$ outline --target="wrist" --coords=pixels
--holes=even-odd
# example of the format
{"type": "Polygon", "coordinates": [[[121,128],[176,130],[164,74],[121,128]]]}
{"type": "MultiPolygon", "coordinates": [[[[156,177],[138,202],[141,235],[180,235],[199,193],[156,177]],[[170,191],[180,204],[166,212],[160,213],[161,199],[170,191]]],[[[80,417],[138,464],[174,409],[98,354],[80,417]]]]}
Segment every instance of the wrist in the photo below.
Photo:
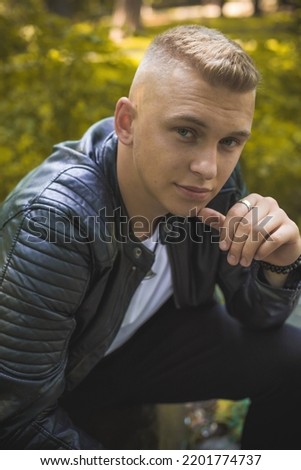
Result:
{"type": "Polygon", "coordinates": [[[281,288],[285,286],[289,274],[277,273],[271,271],[266,269],[262,268],[263,275],[266,280],[268,283],[270,285],[277,288],[281,288]]]}
{"type": "Polygon", "coordinates": [[[263,261],[257,261],[266,273],[267,271],[276,275],[283,275],[281,276],[287,275],[292,271],[296,269],[300,266],[301,266],[301,254],[294,262],[288,265],[282,266],[276,265],[263,261]]]}
{"type": "Polygon", "coordinates": [[[294,278],[296,272],[300,271],[301,265],[301,254],[294,262],[289,265],[281,266],[271,264],[264,261],[256,261],[259,267],[263,277],[269,285],[279,288],[286,287],[289,278],[294,278]]]}

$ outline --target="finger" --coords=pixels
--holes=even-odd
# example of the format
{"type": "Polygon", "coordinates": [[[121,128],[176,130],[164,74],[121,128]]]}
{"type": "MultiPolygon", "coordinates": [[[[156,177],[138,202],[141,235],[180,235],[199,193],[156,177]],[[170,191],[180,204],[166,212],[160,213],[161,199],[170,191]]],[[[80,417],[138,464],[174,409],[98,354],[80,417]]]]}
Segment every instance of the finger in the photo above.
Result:
{"type": "Polygon", "coordinates": [[[276,214],[269,214],[257,223],[252,225],[249,235],[243,244],[239,253],[240,254],[234,252],[236,247],[232,246],[233,252],[237,258],[237,262],[246,267],[250,265],[255,258],[257,257],[261,250],[267,254],[276,249],[276,246],[279,246],[279,241],[276,242],[277,235],[275,235],[275,240],[272,238],[282,224],[283,220],[282,214],[279,210],[276,214]]]}
{"type": "Polygon", "coordinates": [[[288,222],[278,226],[262,246],[261,244],[254,257],[257,260],[263,260],[276,265],[283,266],[293,263],[300,252],[299,244],[292,242],[292,240],[296,239],[296,233],[299,232],[298,228],[294,222],[288,219],[288,222]]]}
{"type": "Polygon", "coordinates": [[[198,215],[201,219],[203,223],[215,229],[220,230],[223,228],[225,219],[225,215],[224,215],[217,211],[213,209],[205,207],[198,213],[198,215]]]}
{"type": "MultiPolygon", "coordinates": [[[[250,230],[251,218],[251,214],[254,208],[262,198],[262,197],[256,194],[251,194],[247,196],[247,197],[233,205],[227,214],[225,219],[224,226],[223,236],[221,238],[220,248],[225,250],[229,250],[233,241],[237,241],[239,243],[243,243],[246,239],[250,230]],[[241,201],[247,201],[247,205],[241,201]]],[[[265,216],[265,208],[262,216],[265,216]]]]}
{"type": "MultiPolygon", "coordinates": [[[[277,202],[268,198],[264,198],[260,197],[259,201],[256,206],[243,217],[238,215],[232,216],[230,210],[227,216],[229,220],[225,222],[225,226],[228,221],[227,230],[227,238],[225,241],[228,247],[228,262],[233,265],[240,263],[244,266],[251,264],[254,255],[261,244],[263,243],[282,221],[282,217],[277,202]]],[[[231,212],[237,214],[237,210],[242,210],[233,206],[231,212]]]]}

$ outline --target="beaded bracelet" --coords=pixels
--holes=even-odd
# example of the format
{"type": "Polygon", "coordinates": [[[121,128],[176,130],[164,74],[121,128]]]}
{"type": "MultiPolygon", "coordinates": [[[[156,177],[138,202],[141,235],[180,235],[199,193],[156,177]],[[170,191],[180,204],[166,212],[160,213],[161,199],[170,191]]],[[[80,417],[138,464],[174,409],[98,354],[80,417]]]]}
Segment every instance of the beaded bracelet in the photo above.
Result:
{"type": "Polygon", "coordinates": [[[287,274],[289,273],[298,267],[301,266],[301,254],[297,259],[296,261],[289,265],[283,266],[279,266],[268,263],[263,261],[258,261],[261,266],[261,267],[272,272],[274,272],[280,274],[287,274]]]}

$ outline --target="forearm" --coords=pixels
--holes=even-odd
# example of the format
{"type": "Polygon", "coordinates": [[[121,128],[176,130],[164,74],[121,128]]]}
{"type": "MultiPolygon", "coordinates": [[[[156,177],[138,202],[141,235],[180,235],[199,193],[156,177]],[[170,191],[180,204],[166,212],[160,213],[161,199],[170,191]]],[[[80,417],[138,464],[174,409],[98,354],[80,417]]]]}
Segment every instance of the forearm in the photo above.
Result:
{"type": "Polygon", "coordinates": [[[280,273],[281,274],[275,273],[274,273],[266,269],[263,269],[263,274],[268,283],[273,287],[281,288],[285,286],[288,276],[288,274],[284,274],[280,273]]]}

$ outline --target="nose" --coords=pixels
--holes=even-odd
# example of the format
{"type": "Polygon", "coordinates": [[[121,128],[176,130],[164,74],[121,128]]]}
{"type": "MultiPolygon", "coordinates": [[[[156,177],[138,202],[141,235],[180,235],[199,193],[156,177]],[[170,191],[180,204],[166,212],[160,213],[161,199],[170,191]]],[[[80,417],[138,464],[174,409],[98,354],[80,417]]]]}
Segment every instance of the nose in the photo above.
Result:
{"type": "Polygon", "coordinates": [[[198,148],[196,152],[191,159],[190,164],[190,169],[192,172],[202,176],[203,179],[208,180],[214,179],[217,175],[217,147],[213,145],[209,146],[198,148]]]}

